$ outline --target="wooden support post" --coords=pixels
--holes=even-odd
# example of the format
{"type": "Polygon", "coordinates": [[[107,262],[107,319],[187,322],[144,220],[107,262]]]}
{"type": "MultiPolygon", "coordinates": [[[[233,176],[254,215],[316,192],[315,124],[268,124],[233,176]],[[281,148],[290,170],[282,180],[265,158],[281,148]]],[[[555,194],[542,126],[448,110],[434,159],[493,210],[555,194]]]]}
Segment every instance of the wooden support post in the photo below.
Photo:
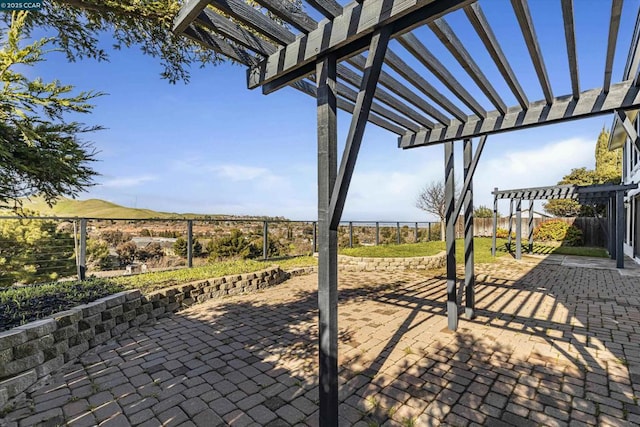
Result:
{"type": "MultiPolygon", "coordinates": [[[[493,214],[493,221],[492,244],[492,248],[491,253],[494,258],[496,255],[496,248],[497,228],[498,206],[498,202],[497,195],[494,195],[493,214]]],[[[498,191],[498,187],[494,187],[494,192],[498,191]]]]}
{"type": "MultiPolygon", "coordinates": [[[[474,266],[474,243],[473,239],[474,235],[473,198],[473,186],[471,180],[467,189],[466,194],[461,195],[464,199],[464,251],[465,279],[464,283],[465,295],[465,314],[467,318],[471,319],[475,317],[475,296],[474,287],[475,283],[474,266]]],[[[468,139],[464,141],[463,149],[464,173],[464,180],[467,181],[468,177],[473,175],[474,170],[471,170],[472,154],[472,141],[468,139]]]]}
{"type": "Polygon", "coordinates": [[[616,231],[615,236],[616,258],[616,264],[617,268],[624,268],[624,250],[623,245],[626,225],[624,203],[624,191],[616,191],[616,231]]]}
{"type": "Polygon", "coordinates": [[[528,253],[532,254],[533,252],[533,243],[534,221],[534,201],[533,199],[529,201],[529,212],[528,235],[528,253]]]}
{"type": "Polygon", "coordinates": [[[508,249],[509,253],[511,253],[512,235],[511,237],[512,231],[513,212],[514,204],[514,200],[510,199],[509,221],[508,224],[508,238],[507,236],[508,244],[508,249]]]}
{"type": "Polygon", "coordinates": [[[352,248],[353,248],[353,224],[350,220],[349,225],[349,247],[352,248]]]}
{"type": "Polygon", "coordinates": [[[269,245],[268,238],[268,221],[263,221],[263,259],[266,260],[268,259],[268,249],[269,245]]]}
{"type": "Polygon", "coordinates": [[[87,219],[84,218],[80,220],[80,231],[79,246],[78,269],[78,276],[80,281],[84,281],[86,278],[86,263],[87,241],[87,219]]]}
{"type": "Polygon", "coordinates": [[[522,200],[517,198],[516,205],[516,246],[515,255],[516,259],[520,260],[522,256],[522,217],[521,212],[522,200]]]}
{"type": "Polygon", "coordinates": [[[336,58],[334,53],[318,60],[316,72],[317,82],[318,176],[318,220],[319,236],[318,279],[319,337],[319,418],[324,426],[338,426],[338,345],[337,304],[338,300],[337,283],[337,231],[330,227],[331,218],[330,205],[331,195],[336,181],[337,171],[336,58]]]}
{"type": "Polygon", "coordinates": [[[376,230],[375,243],[376,246],[379,245],[379,237],[380,235],[379,222],[376,222],[375,225],[376,230]]]}
{"type": "Polygon", "coordinates": [[[455,249],[455,226],[456,218],[453,217],[455,206],[454,157],[454,149],[453,142],[451,141],[444,144],[445,162],[445,224],[446,230],[445,234],[446,248],[446,270],[447,306],[448,328],[453,331],[457,330],[458,322],[458,311],[456,291],[456,272],[455,249]]]}
{"type": "Polygon", "coordinates": [[[188,220],[187,223],[187,264],[188,268],[192,268],[193,266],[193,220],[188,220]]]}

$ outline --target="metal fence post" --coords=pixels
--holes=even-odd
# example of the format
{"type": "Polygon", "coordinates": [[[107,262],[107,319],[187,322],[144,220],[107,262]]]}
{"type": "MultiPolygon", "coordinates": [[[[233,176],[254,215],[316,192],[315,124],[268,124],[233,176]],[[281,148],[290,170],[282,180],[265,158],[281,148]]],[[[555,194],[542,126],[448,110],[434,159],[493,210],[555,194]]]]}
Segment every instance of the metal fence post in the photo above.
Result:
{"type": "Polygon", "coordinates": [[[379,245],[379,222],[376,222],[376,231],[375,244],[376,246],[379,245]]]}
{"type": "Polygon", "coordinates": [[[400,224],[401,223],[397,222],[397,244],[401,244],[401,237],[400,224]]]}
{"type": "Polygon", "coordinates": [[[353,248],[353,224],[350,220],[349,225],[349,247],[352,248],[353,248]]]}
{"type": "Polygon", "coordinates": [[[263,259],[266,260],[268,259],[268,223],[267,221],[263,221],[263,259]]]}
{"type": "Polygon", "coordinates": [[[419,233],[418,224],[416,221],[415,226],[415,231],[414,238],[414,242],[417,243],[419,242],[419,233]]]}
{"type": "Polygon", "coordinates": [[[192,268],[193,266],[193,220],[188,220],[187,223],[187,264],[188,268],[192,268]]]}
{"type": "MultiPolygon", "coordinates": [[[[497,227],[498,207],[497,194],[494,197],[493,215],[492,240],[492,246],[491,253],[494,258],[496,255],[496,247],[497,231],[497,227]]],[[[497,193],[498,188],[496,186],[494,189],[494,193],[497,193]]]]}
{"type": "Polygon", "coordinates": [[[87,219],[80,219],[80,230],[79,249],[78,268],[78,272],[79,280],[84,281],[86,278],[86,252],[87,246],[86,242],[87,236],[87,219]]]}
{"type": "Polygon", "coordinates": [[[428,225],[428,232],[427,241],[431,241],[431,222],[429,222],[428,225]]]}

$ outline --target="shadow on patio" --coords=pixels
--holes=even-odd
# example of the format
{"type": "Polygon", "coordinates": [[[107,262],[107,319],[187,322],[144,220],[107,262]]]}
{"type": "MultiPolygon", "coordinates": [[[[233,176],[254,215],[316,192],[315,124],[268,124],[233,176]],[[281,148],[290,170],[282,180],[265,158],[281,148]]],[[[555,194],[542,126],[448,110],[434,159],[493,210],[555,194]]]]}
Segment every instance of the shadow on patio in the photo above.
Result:
{"type": "MultiPolygon", "coordinates": [[[[446,330],[444,278],[432,272],[381,273],[341,273],[339,313],[340,337],[340,414],[343,425],[512,425],[639,425],[640,417],[637,400],[640,395],[640,288],[635,277],[621,277],[617,271],[570,267],[541,262],[519,262],[504,259],[496,264],[477,267],[483,281],[477,284],[477,317],[473,320],[462,319],[457,334],[446,330]]],[[[305,276],[263,292],[205,303],[135,331],[87,354],[55,382],[33,394],[31,403],[6,416],[8,421],[21,419],[20,426],[43,420],[42,414],[56,415],[47,419],[71,425],[117,424],[122,425],[317,425],[317,297],[315,276],[305,276]]]]}

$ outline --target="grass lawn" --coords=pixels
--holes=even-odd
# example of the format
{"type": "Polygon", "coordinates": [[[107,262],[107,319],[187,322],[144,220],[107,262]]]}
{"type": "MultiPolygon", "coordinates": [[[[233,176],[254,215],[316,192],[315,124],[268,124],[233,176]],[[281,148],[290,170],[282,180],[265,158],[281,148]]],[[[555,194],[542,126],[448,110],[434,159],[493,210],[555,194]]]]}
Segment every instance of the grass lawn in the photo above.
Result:
{"type": "MultiPolygon", "coordinates": [[[[439,241],[431,241],[410,244],[369,246],[365,246],[341,249],[340,254],[351,256],[364,257],[409,257],[432,256],[442,251],[446,250],[445,242],[439,241]]],[[[488,263],[495,262],[495,258],[491,257],[491,247],[492,243],[491,238],[474,238],[474,257],[476,263],[488,263]]],[[[456,239],[456,260],[459,264],[464,262],[464,243],[463,239],[456,239]]],[[[504,248],[507,240],[498,238],[497,243],[498,248],[504,248]]],[[[497,250],[497,257],[505,256],[506,250],[497,250]]]]}

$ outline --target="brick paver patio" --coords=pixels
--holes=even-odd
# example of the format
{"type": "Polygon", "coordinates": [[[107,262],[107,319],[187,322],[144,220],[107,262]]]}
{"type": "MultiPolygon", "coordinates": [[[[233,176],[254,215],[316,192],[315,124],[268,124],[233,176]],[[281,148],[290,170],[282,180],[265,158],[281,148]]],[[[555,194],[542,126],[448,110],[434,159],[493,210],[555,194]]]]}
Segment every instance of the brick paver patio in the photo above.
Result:
{"type": "MultiPolygon", "coordinates": [[[[539,260],[518,261],[503,259],[497,264],[476,267],[481,281],[477,286],[478,317],[472,321],[462,318],[458,333],[446,331],[445,290],[442,272],[370,273],[341,273],[339,317],[340,329],[340,413],[342,425],[375,426],[489,425],[493,426],[640,425],[640,278],[632,275],[622,276],[615,270],[580,267],[539,260]]],[[[318,425],[316,275],[297,277],[279,286],[256,294],[232,297],[195,306],[176,315],[136,329],[89,352],[6,415],[0,425],[140,426],[261,426],[318,425]]]]}

